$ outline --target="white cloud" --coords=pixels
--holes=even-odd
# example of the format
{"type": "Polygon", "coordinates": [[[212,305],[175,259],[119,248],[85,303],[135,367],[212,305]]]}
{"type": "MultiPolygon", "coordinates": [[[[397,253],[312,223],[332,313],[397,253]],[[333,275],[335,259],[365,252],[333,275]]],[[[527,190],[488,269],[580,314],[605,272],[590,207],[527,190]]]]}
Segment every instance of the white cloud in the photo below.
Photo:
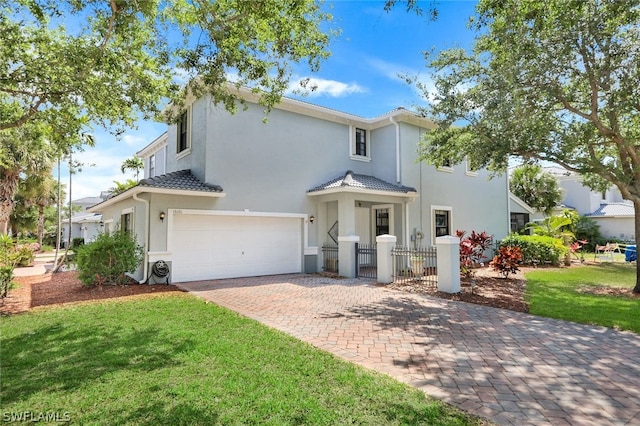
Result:
{"type": "Polygon", "coordinates": [[[401,64],[395,63],[372,57],[367,57],[366,62],[371,69],[393,81],[401,83],[405,83],[404,75],[415,75],[419,74],[419,71],[409,66],[401,64]]]}
{"type": "Polygon", "coordinates": [[[138,146],[146,142],[147,139],[143,136],[142,135],[130,134],[126,134],[122,137],[122,141],[126,144],[130,146],[138,146]]]}
{"type": "Polygon", "coordinates": [[[287,94],[296,94],[311,97],[327,96],[332,97],[340,97],[356,93],[365,93],[369,90],[355,83],[345,83],[334,80],[330,80],[310,77],[302,77],[291,82],[287,94]]]}

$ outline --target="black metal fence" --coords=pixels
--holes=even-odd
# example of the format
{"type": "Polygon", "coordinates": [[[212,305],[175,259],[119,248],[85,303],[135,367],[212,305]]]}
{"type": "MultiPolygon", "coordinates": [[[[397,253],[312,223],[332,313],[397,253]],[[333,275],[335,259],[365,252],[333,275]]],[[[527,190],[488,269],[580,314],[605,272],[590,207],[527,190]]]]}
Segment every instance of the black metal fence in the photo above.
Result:
{"type": "Polygon", "coordinates": [[[377,250],[375,244],[364,244],[356,243],[356,273],[359,278],[366,278],[377,279],[377,250]]]}
{"type": "Polygon", "coordinates": [[[393,267],[392,274],[394,282],[399,283],[419,282],[437,287],[437,256],[436,247],[423,247],[415,248],[396,246],[392,251],[392,259],[393,267]]]}
{"type": "Polygon", "coordinates": [[[327,272],[338,273],[338,264],[339,254],[338,245],[334,244],[325,243],[322,247],[323,257],[323,270],[327,272]]]}

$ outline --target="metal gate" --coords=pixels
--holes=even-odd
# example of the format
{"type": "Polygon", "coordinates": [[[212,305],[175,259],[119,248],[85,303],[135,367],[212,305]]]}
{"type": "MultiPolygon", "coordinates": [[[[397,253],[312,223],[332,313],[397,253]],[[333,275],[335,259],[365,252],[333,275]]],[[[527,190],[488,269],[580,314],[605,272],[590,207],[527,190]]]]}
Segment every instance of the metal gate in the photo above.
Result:
{"type": "Polygon", "coordinates": [[[356,243],[355,247],[356,255],[356,273],[358,278],[364,278],[377,279],[377,249],[375,244],[362,244],[356,243]]]}

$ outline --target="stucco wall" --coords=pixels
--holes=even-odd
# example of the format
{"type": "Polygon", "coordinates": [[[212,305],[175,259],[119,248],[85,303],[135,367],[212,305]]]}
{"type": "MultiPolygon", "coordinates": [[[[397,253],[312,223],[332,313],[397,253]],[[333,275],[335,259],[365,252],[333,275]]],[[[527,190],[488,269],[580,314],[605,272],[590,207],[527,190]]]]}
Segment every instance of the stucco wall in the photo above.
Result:
{"type": "Polygon", "coordinates": [[[631,241],[635,241],[635,226],[633,217],[591,217],[597,222],[600,227],[600,233],[603,238],[610,238],[618,240],[631,241]]]}
{"type": "Polygon", "coordinates": [[[423,161],[419,163],[415,161],[420,135],[425,131],[405,124],[401,124],[402,142],[402,168],[403,184],[417,187],[420,196],[415,202],[409,204],[409,231],[420,230],[424,233],[423,245],[431,245],[435,242],[432,211],[435,206],[451,208],[451,233],[454,234],[456,230],[474,231],[486,231],[497,239],[503,239],[509,232],[509,214],[507,180],[506,174],[489,179],[489,173],[485,170],[481,170],[476,173],[467,173],[466,163],[453,165],[448,171],[441,171],[423,161]]]}

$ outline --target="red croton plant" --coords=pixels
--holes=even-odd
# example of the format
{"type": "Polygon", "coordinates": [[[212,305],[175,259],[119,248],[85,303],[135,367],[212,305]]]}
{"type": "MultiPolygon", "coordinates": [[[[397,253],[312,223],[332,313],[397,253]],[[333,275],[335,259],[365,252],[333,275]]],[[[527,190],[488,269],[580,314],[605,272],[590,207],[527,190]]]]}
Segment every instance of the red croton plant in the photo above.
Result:
{"type": "Polygon", "coordinates": [[[518,266],[522,260],[522,251],[520,247],[514,246],[504,246],[499,248],[498,253],[490,263],[494,270],[500,273],[504,278],[508,278],[509,274],[514,274],[519,270],[518,266]]]}
{"type": "Polygon", "coordinates": [[[456,235],[460,240],[460,271],[463,276],[469,278],[473,276],[474,274],[473,268],[479,265],[484,258],[485,260],[484,251],[491,247],[492,240],[492,236],[485,231],[478,233],[476,231],[472,231],[470,235],[466,237],[466,231],[461,230],[457,230],[456,235]]]}

